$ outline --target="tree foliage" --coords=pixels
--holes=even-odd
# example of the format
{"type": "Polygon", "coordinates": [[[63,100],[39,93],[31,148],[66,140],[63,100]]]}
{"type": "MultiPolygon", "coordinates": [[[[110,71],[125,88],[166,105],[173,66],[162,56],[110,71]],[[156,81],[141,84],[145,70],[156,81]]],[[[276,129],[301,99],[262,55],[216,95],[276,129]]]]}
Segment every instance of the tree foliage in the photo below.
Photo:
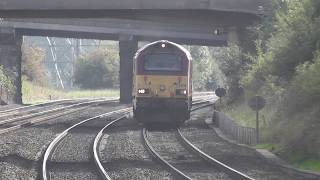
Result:
{"type": "Polygon", "coordinates": [[[189,49],[191,54],[193,58],[193,85],[195,90],[213,90],[220,86],[222,86],[223,82],[223,77],[221,72],[219,68],[208,47],[191,46],[189,49]]]}
{"type": "Polygon", "coordinates": [[[44,66],[43,62],[45,55],[45,54],[44,50],[38,47],[34,46],[28,46],[30,47],[23,46],[22,49],[22,74],[27,77],[27,80],[31,81],[40,85],[45,85],[46,83],[46,75],[44,66]]]}
{"type": "Polygon", "coordinates": [[[81,88],[89,89],[93,89],[106,88],[106,87],[111,88],[117,87],[119,84],[119,58],[117,52],[106,49],[99,49],[94,51],[86,56],[78,60],[75,66],[74,83],[81,88]]]}
{"type": "Polygon", "coordinates": [[[2,87],[3,88],[9,91],[10,92],[12,92],[14,89],[12,81],[5,73],[4,69],[2,65],[0,65],[0,84],[2,87]]]}
{"type": "MultiPolygon", "coordinates": [[[[268,100],[271,106],[276,107],[274,114],[270,115],[273,127],[279,127],[274,129],[274,135],[288,147],[293,144],[303,147],[307,144],[311,145],[313,137],[318,135],[316,131],[310,131],[313,127],[317,127],[319,121],[317,112],[320,112],[320,20],[319,15],[320,1],[316,0],[288,0],[284,1],[276,1],[274,11],[272,16],[255,30],[259,37],[256,41],[256,54],[250,55],[250,66],[241,77],[241,82],[248,94],[259,94],[265,96],[268,100]],[[299,118],[304,113],[313,114],[304,118],[299,118]],[[299,133],[294,132],[299,128],[299,133]],[[300,141],[303,137],[304,144],[300,141]]],[[[311,149],[301,148],[300,152],[307,151],[316,154],[319,148],[311,149]]]]}
{"type": "MultiPolygon", "coordinates": [[[[318,12],[319,10],[315,7],[319,7],[319,1],[313,0],[306,0],[302,1],[294,0],[289,1],[283,1],[279,4],[274,16],[275,18],[272,24],[273,28],[272,32],[268,31],[264,31],[264,37],[270,37],[265,44],[261,44],[261,40],[257,40],[256,46],[257,48],[257,55],[253,57],[253,63],[250,70],[244,78],[243,81],[250,89],[257,91],[262,87],[269,77],[275,80],[275,84],[281,87],[285,87],[289,85],[291,80],[296,76],[296,69],[298,66],[307,62],[312,62],[315,51],[320,48],[320,24],[318,12]]],[[[264,26],[271,26],[270,24],[264,26]]]]}
{"type": "Polygon", "coordinates": [[[215,57],[217,63],[219,68],[226,78],[226,86],[228,92],[228,96],[229,102],[233,102],[233,101],[238,99],[243,94],[243,90],[240,84],[240,81],[242,73],[246,66],[246,62],[243,54],[240,48],[236,45],[231,45],[230,47],[216,48],[215,47],[212,51],[213,57],[215,57]]]}

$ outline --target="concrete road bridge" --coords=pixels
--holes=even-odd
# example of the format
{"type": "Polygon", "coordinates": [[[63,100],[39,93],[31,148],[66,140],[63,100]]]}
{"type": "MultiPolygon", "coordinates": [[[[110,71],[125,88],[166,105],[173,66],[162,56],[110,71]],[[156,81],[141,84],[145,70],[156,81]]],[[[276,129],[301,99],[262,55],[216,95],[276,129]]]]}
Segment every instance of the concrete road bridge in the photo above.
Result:
{"type": "Polygon", "coordinates": [[[245,38],[245,28],[250,25],[259,21],[261,15],[265,15],[268,5],[268,0],[160,0],[83,0],[29,0],[21,2],[20,0],[2,0],[0,3],[0,35],[0,62],[8,70],[10,75],[15,81],[16,90],[11,99],[16,103],[21,103],[21,52],[22,36],[43,36],[62,37],[83,38],[107,40],[115,40],[119,41],[120,57],[120,98],[122,102],[128,102],[131,100],[132,78],[132,58],[137,48],[138,41],[151,41],[161,39],[167,39],[181,44],[215,46],[224,46],[231,42],[240,43],[238,42],[245,38]]]}

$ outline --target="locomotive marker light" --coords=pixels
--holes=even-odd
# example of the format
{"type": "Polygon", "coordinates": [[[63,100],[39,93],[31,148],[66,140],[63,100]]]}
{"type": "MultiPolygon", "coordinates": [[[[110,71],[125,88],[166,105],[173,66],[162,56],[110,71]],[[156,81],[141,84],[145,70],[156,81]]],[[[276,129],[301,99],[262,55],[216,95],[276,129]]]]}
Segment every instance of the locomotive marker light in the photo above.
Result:
{"type": "Polygon", "coordinates": [[[248,104],[251,109],[255,111],[256,111],[256,141],[258,145],[259,143],[259,111],[263,109],[265,107],[266,101],[263,97],[259,96],[257,96],[257,95],[249,99],[248,104]]]}
{"type": "Polygon", "coordinates": [[[218,29],[215,29],[214,31],[214,35],[219,35],[220,33],[218,29]]]}
{"type": "Polygon", "coordinates": [[[183,89],[177,89],[176,92],[177,95],[186,95],[187,94],[187,90],[183,89]]]}

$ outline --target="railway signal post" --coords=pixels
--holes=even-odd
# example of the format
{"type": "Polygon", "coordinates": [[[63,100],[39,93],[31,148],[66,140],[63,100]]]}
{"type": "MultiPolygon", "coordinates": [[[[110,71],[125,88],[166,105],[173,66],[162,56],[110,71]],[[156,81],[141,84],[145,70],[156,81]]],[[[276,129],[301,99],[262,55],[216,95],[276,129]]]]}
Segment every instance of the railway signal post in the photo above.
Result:
{"type": "Polygon", "coordinates": [[[251,98],[248,102],[249,107],[253,110],[256,111],[256,143],[259,144],[259,111],[263,109],[266,103],[266,101],[263,97],[259,96],[255,96],[251,98]]]}
{"type": "Polygon", "coordinates": [[[226,94],[226,90],[223,88],[218,88],[215,90],[215,94],[219,97],[220,103],[221,105],[222,101],[222,96],[223,98],[226,94]]]}
{"type": "MultiPolygon", "coordinates": [[[[222,101],[222,96],[223,98],[226,94],[226,90],[223,88],[217,88],[215,91],[216,96],[220,97],[219,98],[220,104],[221,107],[222,101]]],[[[217,110],[215,105],[214,103],[214,107],[212,119],[215,125],[218,126],[219,126],[218,116],[217,114],[217,110]]]]}

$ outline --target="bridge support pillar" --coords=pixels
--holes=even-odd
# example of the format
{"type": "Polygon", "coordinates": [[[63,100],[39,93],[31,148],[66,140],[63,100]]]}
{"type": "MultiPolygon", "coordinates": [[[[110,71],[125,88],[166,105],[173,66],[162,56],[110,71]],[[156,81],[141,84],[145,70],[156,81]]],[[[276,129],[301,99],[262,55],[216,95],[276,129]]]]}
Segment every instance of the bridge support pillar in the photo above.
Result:
{"type": "Polygon", "coordinates": [[[1,27],[0,30],[0,65],[3,66],[6,75],[12,80],[13,88],[7,95],[7,93],[5,89],[9,89],[5,87],[2,92],[2,96],[6,95],[1,99],[7,103],[13,103],[22,104],[22,93],[21,89],[22,85],[21,80],[21,63],[22,53],[21,49],[22,41],[22,36],[17,35],[14,29],[14,28],[5,27],[1,27]]]}
{"type": "Polygon", "coordinates": [[[122,35],[124,36],[120,36],[119,42],[119,46],[120,66],[120,102],[123,103],[130,103],[132,99],[132,95],[133,67],[133,59],[134,55],[138,48],[138,41],[133,38],[133,36],[132,36],[122,35]]]}

